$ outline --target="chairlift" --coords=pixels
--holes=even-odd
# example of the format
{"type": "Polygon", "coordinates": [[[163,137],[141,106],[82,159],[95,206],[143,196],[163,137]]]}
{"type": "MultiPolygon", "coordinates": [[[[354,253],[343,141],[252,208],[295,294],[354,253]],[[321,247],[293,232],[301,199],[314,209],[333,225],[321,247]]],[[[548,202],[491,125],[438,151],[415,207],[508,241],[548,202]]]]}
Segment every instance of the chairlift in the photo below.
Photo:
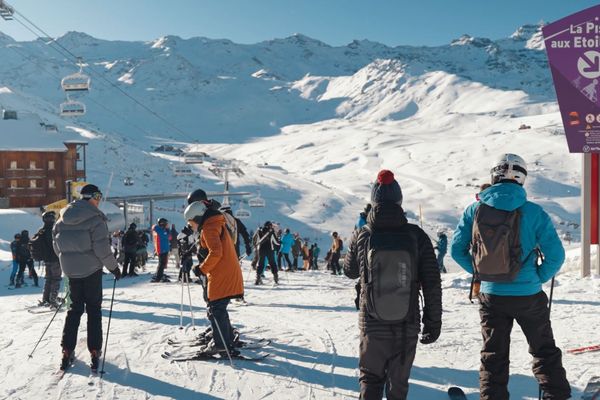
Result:
{"type": "Polygon", "coordinates": [[[260,192],[258,192],[258,194],[256,197],[252,198],[248,201],[249,206],[252,207],[265,207],[266,205],[266,203],[264,199],[260,197],[260,192]]]}
{"type": "Polygon", "coordinates": [[[78,58],[78,63],[80,70],[76,73],[69,75],[65,77],[61,80],[61,85],[62,89],[66,92],[82,92],[89,91],[91,80],[89,76],[83,73],[83,64],[80,58],[78,58]]]}
{"type": "Polygon", "coordinates": [[[84,103],[78,101],[70,100],[70,99],[65,102],[61,103],[60,108],[60,116],[73,117],[81,116],[86,114],[86,107],[84,103]]]}
{"type": "Polygon", "coordinates": [[[133,186],[134,184],[134,180],[130,177],[126,177],[124,180],[124,185],[127,186],[133,186]]]}
{"type": "Polygon", "coordinates": [[[192,169],[189,165],[185,165],[177,164],[173,166],[173,172],[175,176],[188,176],[193,175],[193,173],[192,169]]]}
{"type": "Polygon", "coordinates": [[[240,208],[235,212],[234,216],[239,219],[249,219],[251,216],[251,214],[249,210],[244,209],[243,204],[244,203],[240,202],[240,208]]]}

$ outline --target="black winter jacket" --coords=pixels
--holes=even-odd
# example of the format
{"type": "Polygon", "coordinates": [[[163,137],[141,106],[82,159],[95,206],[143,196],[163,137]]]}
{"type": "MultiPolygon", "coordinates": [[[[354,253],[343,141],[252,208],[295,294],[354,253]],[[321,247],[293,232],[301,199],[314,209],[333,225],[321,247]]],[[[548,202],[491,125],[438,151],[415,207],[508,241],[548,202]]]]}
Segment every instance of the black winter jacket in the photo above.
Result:
{"type": "MultiPolygon", "coordinates": [[[[416,258],[418,265],[418,279],[424,299],[424,305],[422,322],[431,327],[441,327],[442,300],[440,273],[431,241],[426,233],[416,225],[408,223],[401,206],[395,205],[381,204],[374,207],[368,216],[367,222],[373,231],[382,230],[390,230],[407,233],[416,239],[418,251],[416,258]]],[[[394,326],[402,324],[379,321],[369,315],[366,310],[366,297],[363,273],[366,269],[369,233],[364,227],[359,230],[355,230],[350,243],[348,252],[345,258],[344,269],[345,275],[352,279],[360,278],[361,288],[359,300],[359,326],[366,334],[385,336],[395,331],[394,326]]],[[[412,320],[406,322],[418,324],[420,315],[417,298],[412,320]]]]}

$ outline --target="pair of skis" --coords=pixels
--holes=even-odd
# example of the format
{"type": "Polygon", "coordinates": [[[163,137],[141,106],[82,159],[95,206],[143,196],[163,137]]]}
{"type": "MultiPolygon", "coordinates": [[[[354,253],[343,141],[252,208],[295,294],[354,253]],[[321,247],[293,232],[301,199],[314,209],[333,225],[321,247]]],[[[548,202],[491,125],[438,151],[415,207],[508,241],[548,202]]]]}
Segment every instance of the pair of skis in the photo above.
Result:
{"type": "MultiPolygon", "coordinates": [[[[227,360],[227,354],[208,354],[200,350],[188,350],[186,349],[191,347],[200,347],[206,345],[204,341],[196,339],[180,341],[169,339],[168,343],[177,349],[172,352],[166,351],[160,356],[163,358],[173,362],[180,362],[198,360],[227,360]],[[188,351],[177,351],[182,349],[185,349],[188,351]]],[[[259,361],[268,357],[270,353],[261,352],[256,355],[251,356],[240,353],[239,350],[249,350],[260,349],[270,344],[272,340],[266,339],[237,341],[235,351],[231,355],[233,359],[249,361],[259,361]]]]}

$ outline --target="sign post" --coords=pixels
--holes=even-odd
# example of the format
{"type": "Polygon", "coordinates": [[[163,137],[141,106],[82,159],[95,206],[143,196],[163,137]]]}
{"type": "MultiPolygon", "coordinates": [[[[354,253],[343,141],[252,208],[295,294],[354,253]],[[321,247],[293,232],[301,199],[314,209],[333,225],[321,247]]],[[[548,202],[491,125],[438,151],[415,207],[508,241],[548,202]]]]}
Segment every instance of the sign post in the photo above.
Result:
{"type": "MultiPolygon", "coordinates": [[[[570,153],[583,153],[582,170],[581,251],[581,276],[589,276],[591,271],[590,258],[590,244],[599,244],[600,228],[599,197],[600,176],[598,158],[600,151],[600,4],[569,16],[545,26],[543,32],[545,45],[570,153]]],[[[598,249],[597,273],[600,274],[600,249],[598,249]]]]}

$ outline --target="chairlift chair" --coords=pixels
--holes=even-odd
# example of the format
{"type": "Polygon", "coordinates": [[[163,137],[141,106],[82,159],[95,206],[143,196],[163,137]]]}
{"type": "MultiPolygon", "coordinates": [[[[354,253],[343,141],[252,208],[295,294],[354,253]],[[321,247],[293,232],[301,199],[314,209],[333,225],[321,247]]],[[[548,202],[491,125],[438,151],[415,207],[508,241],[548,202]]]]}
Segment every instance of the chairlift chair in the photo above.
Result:
{"type": "Polygon", "coordinates": [[[70,100],[70,99],[65,102],[61,103],[60,108],[60,116],[73,117],[81,116],[86,114],[86,107],[84,103],[78,101],[70,100]]]}
{"type": "Polygon", "coordinates": [[[265,207],[266,205],[266,203],[264,199],[260,197],[260,191],[257,196],[249,200],[248,203],[250,207],[265,207]]]}
{"type": "Polygon", "coordinates": [[[124,185],[126,186],[130,186],[134,185],[134,182],[132,178],[130,177],[126,177],[124,180],[124,185]]]}
{"type": "Polygon", "coordinates": [[[251,216],[251,214],[249,210],[244,209],[243,204],[244,203],[240,202],[240,208],[235,212],[234,216],[239,219],[249,219],[251,216]]]}
{"type": "Polygon", "coordinates": [[[80,70],[76,73],[72,74],[65,77],[61,80],[61,85],[62,89],[66,92],[80,92],[89,91],[91,80],[89,76],[83,73],[83,64],[79,58],[78,63],[80,70]]]}

